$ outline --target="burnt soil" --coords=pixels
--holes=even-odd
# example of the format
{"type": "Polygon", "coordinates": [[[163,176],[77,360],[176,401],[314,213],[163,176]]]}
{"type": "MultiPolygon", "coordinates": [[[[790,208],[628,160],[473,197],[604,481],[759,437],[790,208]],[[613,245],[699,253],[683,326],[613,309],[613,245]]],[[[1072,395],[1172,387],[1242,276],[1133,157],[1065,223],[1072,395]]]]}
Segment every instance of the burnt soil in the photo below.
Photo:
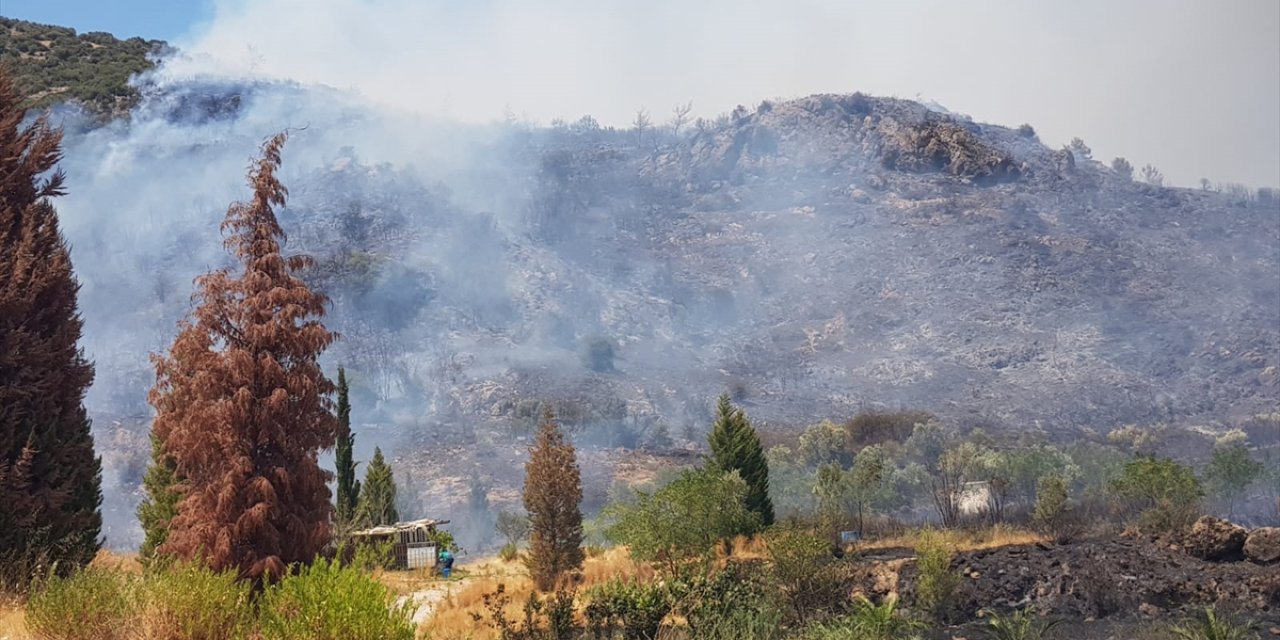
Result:
{"type": "MultiPolygon", "coordinates": [[[[1209,562],[1189,556],[1177,543],[1146,537],[1120,537],[1058,545],[1046,544],[1012,546],[956,554],[952,567],[962,575],[950,619],[954,626],[939,627],[928,634],[932,638],[981,637],[983,609],[1004,612],[1027,607],[1043,616],[1065,620],[1058,637],[1083,638],[1161,638],[1169,624],[1196,615],[1208,604],[1238,620],[1251,622],[1263,638],[1275,627],[1280,632],[1280,565],[1262,566],[1245,561],[1209,562]]],[[[865,558],[886,567],[898,566],[896,580],[885,580],[884,571],[866,584],[867,590],[883,597],[895,587],[906,602],[912,602],[917,574],[913,561],[892,553],[865,558]]]]}

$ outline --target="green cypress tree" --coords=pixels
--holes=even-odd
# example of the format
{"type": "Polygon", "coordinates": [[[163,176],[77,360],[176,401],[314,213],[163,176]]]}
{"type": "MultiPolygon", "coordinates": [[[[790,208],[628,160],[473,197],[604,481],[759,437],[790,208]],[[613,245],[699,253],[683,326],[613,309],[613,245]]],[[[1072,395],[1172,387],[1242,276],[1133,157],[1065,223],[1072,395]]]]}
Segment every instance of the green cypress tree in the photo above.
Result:
{"type": "Polygon", "coordinates": [[[137,514],[144,532],[144,540],[139,550],[140,561],[146,566],[156,557],[156,549],[167,540],[170,523],[177,512],[177,506],[181,496],[177,487],[178,481],[175,462],[164,453],[163,442],[153,434],[151,437],[152,459],[143,480],[146,496],[137,508],[137,514]]]}
{"type": "Polygon", "coordinates": [[[375,526],[396,523],[399,518],[396,507],[396,488],[391,466],[386,462],[380,448],[376,448],[374,456],[367,468],[366,477],[360,494],[356,517],[362,526],[375,526]]]}
{"type": "Polygon", "coordinates": [[[769,486],[767,462],[758,435],[742,410],[732,406],[729,396],[725,394],[719,397],[716,419],[709,437],[712,464],[725,472],[737,471],[749,487],[744,503],[749,510],[759,514],[762,523],[767,527],[774,522],[774,510],[769,494],[769,486]]]}
{"type": "Polygon", "coordinates": [[[359,503],[361,484],[356,478],[356,464],[353,459],[354,436],[350,426],[350,414],[349,391],[344,369],[339,366],[337,381],[338,398],[337,403],[338,431],[335,454],[337,490],[336,503],[337,518],[340,523],[350,523],[355,515],[356,508],[359,503]]]}

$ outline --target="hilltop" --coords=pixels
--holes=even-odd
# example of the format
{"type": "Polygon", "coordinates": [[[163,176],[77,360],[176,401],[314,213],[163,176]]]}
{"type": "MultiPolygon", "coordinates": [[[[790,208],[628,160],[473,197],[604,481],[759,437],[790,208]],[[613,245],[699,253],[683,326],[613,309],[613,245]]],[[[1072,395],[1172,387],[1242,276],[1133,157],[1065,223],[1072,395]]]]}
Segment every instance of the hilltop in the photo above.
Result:
{"type": "MultiPolygon", "coordinates": [[[[708,426],[711,399],[727,389],[774,441],[827,417],[842,420],[866,408],[929,410],[951,425],[1066,439],[1093,437],[1125,424],[1173,424],[1215,430],[1276,409],[1280,390],[1280,203],[1273,190],[1183,189],[1138,180],[1123,165],[1092,158],[1085,144],[1060,149],[1043,143],[1031,128],[981,123],[919,102],[851,93],[771,101],[698,122],[625,129],[603,127],[590,117],[543,126],[514,121],[487,126],[408,122],[332,89],[226,78],[192,78],[143,87],[135,98],[111,97],[111,110],[136,99],[129,122],[68,135],[69,195],[58,202],[82,281],[87,347],[99,370],[89,401],[117,511],[128,515],[145,460],[150,351],[165,348],[188,305],[191,277],[224,262],[217,224],[227,203],[244,195],[236,179],[264,132],[306,125],[284,151],[290,204],[279,213],[293,249],[318,258],[308,278],[333,298],[327,324],[342,334],[327,363],[347,366],[362,448],[381,444],[412,477],[436,516],[448,517],[464,498],[462,478],[485,478],[495,505],[509,502],[537,406],[550,401],[583,448],[592,500],[619,476],[653,477],[663,465],[687,463],[708,426]],[[659,459],[628,454],[637,448],[661,454],[659,459]]],[[[47,77],[62,77],[88,57],[66,68],[45,55],[47,77]]]]}
{"type": "Polygon", "coordinates": [[[128,84],[129,77],[155,66],[150,57],[167,49],[165,42],[136,38],[121,40],[105,32],[76,33],[74,29],[0,17],[0,64],[10,69],[20,90],[30,97],[30,107],[40,108],[67,101],[75,101],[99,118],[107,118],[127,112],[139,99],[139,91],[128,84]]]}

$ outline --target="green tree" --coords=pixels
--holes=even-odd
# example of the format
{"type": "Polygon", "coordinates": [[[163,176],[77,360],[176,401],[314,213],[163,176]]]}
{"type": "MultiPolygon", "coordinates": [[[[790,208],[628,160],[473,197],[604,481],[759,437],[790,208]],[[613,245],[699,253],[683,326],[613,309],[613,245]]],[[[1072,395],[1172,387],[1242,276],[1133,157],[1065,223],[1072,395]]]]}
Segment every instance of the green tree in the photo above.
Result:
{"type": "Polygon", "coordinates": [[[335,450],[336,479],[337,485],[336,512],[339,523],[350,523],[355,515],[356,508],[359,503],[360,483],[356,478],[356,464],[353,459],[354,436],[350,424],[349,388],[343,367],[339,367],[337,381],[337,405],[338,431],[335,450]]]}
{"type": "Polygon", "coordinates": [[[864,532],[866,515],[887,497],[891,472],[886,456],[880,445],[866,446],[859,452],[850,468],[844,470],[834,463],[819,465],[814,478],[813,493],[819,504],[819,513],[828,524],[834,524],[846,515],[853,514],[859,533],[864,532]]]}
{"type": "Polygon", "coordinates": [[[1262,464],[1253,460],[1245,442],[1231,442],[1215,448],[1212,458],[1204,472],[1206,483],[1211,492],[1218,497],[1226,501],[1228,508],[1228,516],[1233,518],[1235,503],[1249,485],[1261,477],[1265,469],[1262,464]]]}
{"type": "Polygon", "coordinates": [[[1170,459],[1143,456],[1129,462],[1118,477],[1113,480],[1109,489],[1112,497],[1121,501],[1128,512],[1139,512],[1139,523],[1144,528],[1155,531],[1173,531],[1188,527],[1199,514],[1200,499],[1204,496],[1200,484],[1191,469],[1170,459]]]}
{"type": "Polygon", "coordinates": [[[758,514],[764,527],[774,523],[773,505],[769,496],[768,465],[758,435],[742,410],[732,406],[729,396],[725,394],[719,397],[716,419],[709,437],[711,452],[711,462],[722,471],[737,471],[748,487],[745,503],[748,509],[758,514]]]}
{"type": "Polygon", "coordinates": [[[847,490],[850,502],[856,514],[859,533],[863,532],[865,525],[865,518],[883,498],[886,490],[887,470],[888,465],[886,456],[880,446],[874,445],[863,448],[856,457],[853,465],[846,475],[847,490]]]}
{"type": "Polygon", "coordinates": [[[151,438],[151,461],[143,480],[146,496],[138,506],[137,514],[144,533],[144,540],[139,550],[139,557],[144,566],[149,565],[156,555],[156,549],[166,541],[171,521],[177,514],[177,508],[181,495],[177,486],[178,482],[175,463],[164,451],[162,441],[153,434],[151,438]]]}
{"type": "Polygon", "coordinates": [[[640,560],[661,563],[674,573],[682,562],[709,552],[720,541],[756,531],[760,525],[760,515],[746,508],[747,484],[735,473],[726,473],[715,467],[683,470],[676,479],[652,493],[637,490],[635,502],[614,501],[605,507],[604,516],[613,522],[605,531],[611,540],[628,546],[632,556],[640,560]]]}
{"type": "Polygon", "coordinates": [[[529,552],[525,562],[538,590],[549,591],[557,587],[563,577],[579,570],[584,562],[582,514],[580,508],[582,497],[581,478],[574,447],[566,438],[550,408],[544,408],[538,439],[530,450],[523,493],[523,502],[530,521],[529,552]]]}
{"type": "Polygon", "coordinates": [[[368,466],[356,513],[356,519],[363,526],[375,526],[396,523],[399,519],[396,507],[396,495],[397,491],[391,466],[387,464],[380,448],[375,448],[375,454],[368,466]]]}

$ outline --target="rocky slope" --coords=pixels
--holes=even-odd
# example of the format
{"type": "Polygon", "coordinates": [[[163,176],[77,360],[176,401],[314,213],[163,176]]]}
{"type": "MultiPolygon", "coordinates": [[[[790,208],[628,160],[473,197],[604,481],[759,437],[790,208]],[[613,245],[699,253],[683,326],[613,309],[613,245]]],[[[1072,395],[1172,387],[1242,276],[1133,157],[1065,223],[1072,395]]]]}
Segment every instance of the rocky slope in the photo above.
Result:
{"type": "Polygon", "coordinates": [[[216,225],[225,204],[243,193],[234,182],[263,132],[305,124],[285,151],[291,202],[280,214],[294,248],[319,259],[309,278],[334,298],[329,324],[345,336],[329,357],[349,367],[362,448],[380,444],[419,476],[440,471],[510,484],[516,471],[498,451],[531,426],[539,402],[552,402],[584,446],[662,448],[700,440],[714,395],[728,389],[768,431],[783,430],[877,406],[921,408],[954,423],[1059,434],[1132,422],[1225,423],[1275,408],[1280,392],[1280,204],[1273,191],[1231,194],[1140,184],[1075,150],[1048,149],[1031,131],[973,122],[911,101],[853,95],[822,95],[742,109],[681,131],[604,129],[589,118],[542,128],[517,122],[481,127],[403,121],[329,89],[257,82],[150,79],[130,122],[82,129],[65,113],[71,194],[59,204],[82,279],[88,348],[100,370],[90,401],[110,468],[123,490],[133,490],[142,468],[149,352],[166,347],[188,303],[190,277],[224,262],[216,225]]]}

